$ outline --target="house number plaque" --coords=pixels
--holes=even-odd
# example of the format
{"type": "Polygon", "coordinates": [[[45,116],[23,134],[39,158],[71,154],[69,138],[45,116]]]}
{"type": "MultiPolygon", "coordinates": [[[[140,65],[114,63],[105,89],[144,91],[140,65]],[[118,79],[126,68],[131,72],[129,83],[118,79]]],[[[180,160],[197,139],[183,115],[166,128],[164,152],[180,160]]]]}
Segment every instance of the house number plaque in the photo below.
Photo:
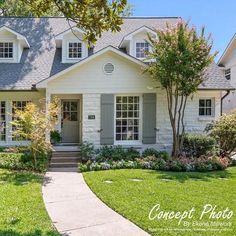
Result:
{"type": "Polygon", "coordinates": [[[88,119],[91,120],[95,120],[95,115],[88,115],[88,119]]]}

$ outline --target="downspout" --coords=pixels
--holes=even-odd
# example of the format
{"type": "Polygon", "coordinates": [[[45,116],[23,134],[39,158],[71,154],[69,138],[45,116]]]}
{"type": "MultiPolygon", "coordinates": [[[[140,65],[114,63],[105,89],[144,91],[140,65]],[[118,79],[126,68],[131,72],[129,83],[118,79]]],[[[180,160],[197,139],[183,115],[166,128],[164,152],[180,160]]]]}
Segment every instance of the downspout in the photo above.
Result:
{"type": "Polygon", "coordinates": [[[230,91],[231,90],[226,90],[226,94],[221,98],[221,116],[223,113],[223,100],[229,95],[230,91]]]}

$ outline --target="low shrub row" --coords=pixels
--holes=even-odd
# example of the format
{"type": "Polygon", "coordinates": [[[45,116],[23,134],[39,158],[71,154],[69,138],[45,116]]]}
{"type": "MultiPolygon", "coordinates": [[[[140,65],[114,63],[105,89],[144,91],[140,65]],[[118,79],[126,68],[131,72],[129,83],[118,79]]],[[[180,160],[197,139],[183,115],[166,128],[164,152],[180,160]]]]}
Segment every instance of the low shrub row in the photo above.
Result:
{"type": "Polygon", "coordinates": [[[81,172],[92,171],[102,170],[117,169],[124,169],[122,168],[133,169],[137,168],[146,169],[158,170],[171,171],[199,171],[201,172],[217,170],[223,170],[228,167],[230,163],[228,158],[223,158],[212,156],[214,157],[210,157],[190,158],[182,157],[174,159],[166,159],[160,158],[153,156],[147,156],[149,157],[137,158],[134,160],[129,160],[109,161],[101,162],[91,161],[87,161],[87,163],[78,165],[81,172]]]}
{"type": "Polygon", "coordinates": [[[24,170],[33,171],[42,172],[46,171],[48,161],[46,157],[43,157],[39,158],[35,166],[33,159],[30,155],[31,154],[23,153],[16,153],[2,152],[4,153],[0,153],[0,168],[15,170],[24,170]]]}

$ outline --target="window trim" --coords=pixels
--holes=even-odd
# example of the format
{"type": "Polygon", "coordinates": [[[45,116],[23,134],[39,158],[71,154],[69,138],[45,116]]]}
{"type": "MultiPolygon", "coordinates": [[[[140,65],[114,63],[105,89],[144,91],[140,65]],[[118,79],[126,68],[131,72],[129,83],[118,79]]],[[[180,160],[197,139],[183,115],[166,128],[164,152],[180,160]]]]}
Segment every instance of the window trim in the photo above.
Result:
{"type": "Polygon", "coordinates": [[[67,41],[67,49],[66,50],[67,60],[71,60],[71,61],[75,60],[79,60],[83,59],[84,50],[83,49],[83,42],[78,40],[79,41],[74,40],[71,40],[67,41]],[[75,58],[70,58],[69,55],[69,44],[72,43],[81,43],[81,57],[75,58]]]}
{"type": "Polygon", "coordinates": [[[3,39],[5,40],[0,40],[0,43],[12,43],[12,57],[11,58],[1,57],[0,56],[0,61],[11,61],[15,60],[15,44],[13,40],[3,39]]]}
{"type": "Polygon", "coordinates": [[[200,119],[203,118],[211,118],[215,117],[215,98],[213,97],[200,97],[198,100],[198,116],[200,119]],[[200,115],[200,100],[211,100],[211,115],[200,115]]]}
{"type": "Polygon", "coordinates": [[[126,146],[133,145],[141,145],[142,143],[142,137],[143,131],[142,133],[143,116],[143,112],[142,114],[143,108],[143,98],[142,94],[138,94],[134,93],[136,94],[114,94],[114,129],[113,133],[114,139],[114,145],[128,145],[126,146]],[[120,97],[118,96],[138,96],[139,98],[139,140],[116,140],[116,97],[120,97]]]}
{"type": "Polygon", "coordinates": [[[137,57],[137,51],[136,53],[137,43],[147,43],[148,45],[148,52],[152,51],[151,50],[150,48],[150,44],[145,40],[136,40],[134,43],[134,54],[137,59],[143,60],[147,59],[147,56],[143,57],[137,57]]]}

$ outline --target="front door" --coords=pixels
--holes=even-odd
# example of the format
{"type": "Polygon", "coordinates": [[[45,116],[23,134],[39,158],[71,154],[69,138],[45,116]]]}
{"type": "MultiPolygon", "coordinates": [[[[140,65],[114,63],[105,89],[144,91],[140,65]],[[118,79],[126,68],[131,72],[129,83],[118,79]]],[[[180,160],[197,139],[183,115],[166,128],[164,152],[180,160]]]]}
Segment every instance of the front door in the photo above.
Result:
{"type": "Polygon", "coordinates": [[[61,125],[62,133],[61,131],[62,138],[62,142],[65,143],[78,143],[79,141],[79,100],[63,100],[62,103],[62,116],[61,125]]]}

